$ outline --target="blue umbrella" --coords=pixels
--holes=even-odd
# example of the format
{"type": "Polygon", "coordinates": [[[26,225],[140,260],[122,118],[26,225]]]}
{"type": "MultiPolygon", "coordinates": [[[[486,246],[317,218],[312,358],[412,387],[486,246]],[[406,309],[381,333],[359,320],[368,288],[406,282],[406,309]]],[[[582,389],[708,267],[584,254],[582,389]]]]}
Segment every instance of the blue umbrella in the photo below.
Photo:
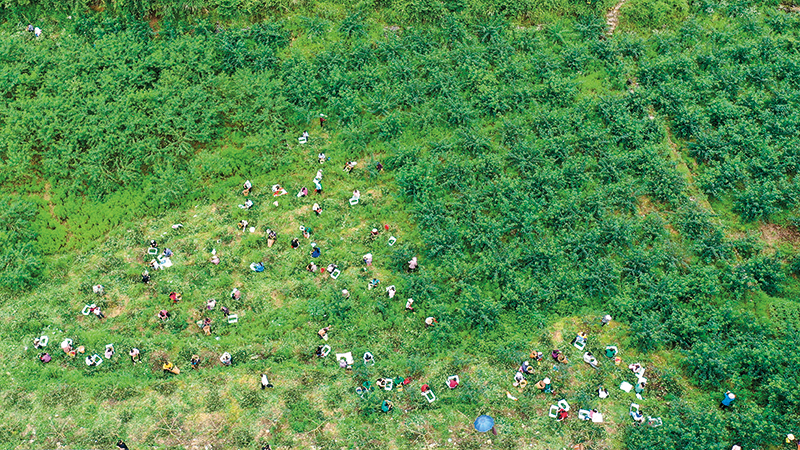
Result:
{"type": "Polygon", "coordinates": [[[494,420],[491,416],[485,415],[481,415],[476,419],[474,423],[474,427],[477,431],[482,432],[486,432],[490,430],[494,427],[494,420]]]}

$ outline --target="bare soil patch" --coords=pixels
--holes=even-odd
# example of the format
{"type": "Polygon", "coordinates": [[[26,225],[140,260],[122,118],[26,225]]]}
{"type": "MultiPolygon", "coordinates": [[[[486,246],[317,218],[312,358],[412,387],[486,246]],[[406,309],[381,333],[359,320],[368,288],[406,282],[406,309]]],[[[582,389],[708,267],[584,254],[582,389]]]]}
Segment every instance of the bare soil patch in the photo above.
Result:
{"type": "Polygon", "coordinates": [[[800,244],[800,232],[796,229],[792,227],[783,227],[779,225],[771,223],[765,223],[760,226],[759,229],[762,235],[762,238],[765,243],[770,246],[774,246],[781,243],[788,243],[796,247],[800,244]]]}
{"type": "Polygon", "coordinates": [[[606,21],[608,28],[607,35],[612,35],[619,23],[619,14],[621,7],[625,4],[627,0],[621,0],[606,14],[606,21]]]}

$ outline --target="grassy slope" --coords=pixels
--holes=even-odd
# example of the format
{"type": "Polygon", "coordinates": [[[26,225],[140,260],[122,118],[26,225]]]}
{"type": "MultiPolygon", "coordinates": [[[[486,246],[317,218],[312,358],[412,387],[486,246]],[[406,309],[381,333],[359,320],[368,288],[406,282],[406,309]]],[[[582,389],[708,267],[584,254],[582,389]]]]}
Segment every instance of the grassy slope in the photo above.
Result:
{"type": "MultiPolygon", "coordinates": [[[[608,421],[603,427],[576,422],[557,425],[545,416],[553,400],[527,389],[515,403],[505,398],[515,368],[503,349],[433,360],[426,358],[425,349],[436,345],[438,330],[425,330],[421,320],[430,312],[421,301],[414,315],[403,312],[408,277],[398,267],[423,247],[407,206],[394,192],[391,172],[377,176],[365,170],[374,154],[361,153],[357,171],[348,177],[340,168],[349,155],[343,154],[341,136],[326,136],[312,125],[312,145],[284,149],[296,156],[294,164],[268,173],[256,167],[247,175],[256,184],[254,211],[238,210],[240,179],[201,181],[227,191],[223,202],[204,203],[113,231],[107,240],[86,254],[64,256],[53,264],[53,280],[26,296],[4,296],[0,313],[7,334],[0,344],[0,354],[9,376],[3,399],[9,421],[0,427],[0,441],[16,448],[40,448],[60,443],[70,448],[106,446],[123,436],[134,449],[147,445],[181,448],[251,448],[258,439],[282,446],[334,448],[417,448],[435,443],[460,448],[494,447],[552,448],[586,440],[604,448],[622,448],[616,437],[631,425],[626,410],[633,396],[612,388],[624,379],[634,381],[629,371],[612,367],[604,357],[601,372],[592,371],[568,343],[577,328],[591,327],[590,350],[600,355],[606,342],[620,345],[624,363],[638,361],[661,368],[678,365],[678,356],[668,352],[640,356],[631,351],[624,324],[600,329],[591,317],[565,317],[544,329],[523,317],[514,319],[530,332],[528,346],[546,352],[552,347],[567,347],[571,363],[553,374],[544,363],[535,378],[550,374],[559,393],[567,391],[574,407],[599,407],[608,421]],[[315,360],[311,355],[319,341],[315,331],[327,323],[335,324],[330,343],[336,350],[371,351],[379,362],[369,370],[358,364],[351,375],[339,369],[331,359],[315,360]],[[205,337],[193,323],[200,318],[206,298],[216,297],[223,305],[232,286],[244,291],[242,300],[230,308],[241,316],[238,326],[223,325],[217,315],[214,337],[205,337]],[[315,230],[312,239],[323,249],[322,264],[337,262],[344,271],[338,281],[304,272],[309,244],[292,251],[287,244],[302,224],[315,230]],[[144,260],[144,248],[151,237],[176,251],[175,266],[155,275],[149,287],[137,282],[144,260]],[[99,353],[107,342],[116,344],[118,356],[96,369],[89,369],[79,360],[66,359],[56,347],[65,336],[99,353]],[[361,402],[352,391],[361,380],[404,374],[416,379],[408,391],[375,395],[361,402]],[[324,149],[333,160],[325,165],[323,215],[318,218],[309,209],[315,198],[298,199],[293,195],[300,186],[309,186],[317,168],[315,154],[324,149]],[[103,300],[108,318],[103,323],[77,313],[85,303],[96,301],[89,286],[102,282],[108,291],[103,300]],[[42,368],[28,344],[42,330],[49,334],[54,362],[42,368]],[[474,416],[487,411],[499,419],[500,437],[476,435],[470,428],[474,416]],[[184,292],[184,301],[173,310],[172,322],[162,326],[155,317],[171,289],[184,292]],[[385,223],[399,240],[395,247],[385,246],[386,233],[371,243],[367,230],[385,223]],[[398,409],[392,415],[371,414],[373,404],[385,398],[393,399],[398,409]],[[433,385],[440,401],[429,406],[417,392],[423,381],[433,385]],[[268,185],[281,182],[291,192],[272,207],[268,185]],[[165,357],[177,362],[183,373],[176,377],[164,376],[158,368],[165,357]],[[132,368],[125,355],[130,345],[141,348],[146,363],[132,368]],[[267,370],[276,389],[262,393],[258,389],[258,373],[267,370]],[[460,373],[463,385],[453,392],[442,388],[446,375],[460,373]],[[259,229],[254,235],[238,233],[234,224],[243,217],[259,229]],[[279,232],[277,246],[267,248],[262,235],[267,226],[279,232]],[[248,271],[247,264],[263,258],[271,270],[260,275],[248,271]],[[600,383],[610,388],[613,397],[600,404],[593,392],[600,383]],[[205,359],[198,373],[188,369],[188,356],[197,352],[205,359]],[[363,271],[359,256],[371,250],[375,257],[374,269],[363,271]],[[234,367],[222,367],[216,358],[226,349],[234,354],[234,367]],[[346,202],[354,186],[362,191],[362,204],[351,208],[346,202]],[[398,295],[391,303],[380,294],[390,283],[398,286],[398,295]],[[223,260],[217,268],[206,261],[214,247],[223,260]],[[366,291],[366,282],[374,276],[382,280],[378,291],[366,291]],[[354,294],[351,302],[342,301],[337,292],[345,286],[354,294]],[[169,225],[182,222],[185,229],[175,233],[169,225]]],[[[672,368],[649,371],[650,389],[668,399],[671,393],[692,389],[672,368]]],[[[662,403],[648,398],[640,403],[647,412],[658,411],[662,403]]],[[[695,401],[712,401],[697,394],[695,401]]]]}
{"type": "MultiPolygon", "coordinates": [[[[794,227],[790,225],[788,220],[793,216],[793,212],[786,210],[774,215],[771,221],[744,222],[738,214],[733,211],[733,202],[729,194],[722,199],[710,198],[695,184],[700,162],[688,154],[688,143],[676,138],[669,132],[668,143],[672,150],[672,160],[676,162],[677,168],[685,177],[689,187],[688,192],[706,209],[712,212],[723,226],[727,237],[732,239],[751,238],[762,246],[765,254],[794,255],[800,250],[800,237],[794,227]]],[[[628,0],[621,9],[619,33],[635,33],[644,34],[671,29],[673,24],[678,24],[689,17],[693,20],[699,19],[689,15],[687,2],[680,0],[660,0],[656,1],[636,0],[628,0]]],[[[745,299],[740,306],[746,310],[752,310],[759,318],[777,323],[796,323],[795,315],[797,311],[796,303],[784,299],[797,298],[796,293],[800,287],[800,280],[795,276],[790,276],[785,284],[783,298],[773,298],[761,292],[753,298],[745,299]]],[[[709,20],[704,21],[704,26],[721,31],[725,30],[728,24],[721,16],[712,14],[709,20]]],[[[709,6],[706,12],[713,13],[715,8],[709,6]]]]}
{"type": "MultiPolygon", "coordinates": [[[[316,163],[315,153],[328,147],[314,126],[311,146],[286,148],[296,156],[296,164],[282,173],[264,174],[253,171],[255,209],[246,212],[237,208],[239,183],[228,179],[229,192],[223,203],[199,205],[115,231],[104,244],[66,264],[55,280],[27,296],[4,298],[3,323],[16,339],[4,339],[0,353],[16,367],[5,403],[13,410],[5,439],[23,449],[63,443],[71,448],[106,443],[120,435],[130,443],[193,447],[211,444],[228,448],[247,446],[255,438],[286,445],[330,447],[335,439],[365,448],[387,444],[391,448],[406,448],[428,443],[479,446],[484,438],[469,431],[472,418],[481,411],[497,415],[504,442],[529,442],[530,430],[538,430],[536,449],[565,444],[581,434],[615,448],[613,436],[629,423],[626,410],[629,397],[612,388],[612,398],[600,405],[593,393],[598,384],[612,386],[629,377],[605,361],[599,374],[580,361],[580,353],[567,345],[577,327],[592,326],[590,349],[601,355],[603,344],[614,342],[626,349],[624,326],[603,329],[577,318],[569,318],[532,334],[530,345],[546,352],[553,346],[568,348],[571,364],[550,376],[559,392],[569,391],[575,405],[599,407],[608,418],[605,427],[574,423],[565,430],[546,417],[546,410],[554,400],[526,389],[515,403],[504,398],[513,374],[513,363],[498,364],[494,356],[456,355],[443,361],[425,358],[425,348],[436,345],[435,331],[425,330],[421,320],[430,312],[418,301],[416,314],[404,313],[404,277],[396,268],[419,239],[406,207],[390,190],[392,174],[372,176],[363,169],[369,159],[360,157],[360,167],[349,177],[340,169],[345,157],[330,151],[331,161],[321,166],[316,163]],[[367,370],[359,363],[351,375],[337,368],[332,358],[316,361],[311,355],[319,341],[315,331],[329,322],[334,325],[331,341],[334,351],[373,352],[379,363],[367,370]],[[301,249],[291,250],[288,240],[299,236],[300,223],[314,230],[312,238],[322,249],[321,263],[337,262],[344,271],[338,280],[305,271],[310,243],[303,239],[301,249]],[[147,240],[153,238],[175,250],[174,267],[154,274],[150,286],[138,282],[147,240]],[[360,401],[352,391],[360,380],[392,375],[412,376],[415,381],[407,391],[372,395],[369,402],[360,401]],[[88,369],[80,359],[70,360],[57,349],[58,343],[67,336],[99,354],[107,343],[115,343],[118,354],[97,369],[88,369]],[[205,337],[193,322],[202,318],[204,301],[212,296],[240,315],[239,325],[228,325],[216,314],[214,337],[205,337]],[[107,293],[101,301],[108,318],[101,322],[78,314],[84,304],[97,301],[89,286],[104,283],[107,293]],[[29,342],[43,324],[55,362],[43,367],[37,361],[29,342]],[[320,166],[325,173],[323,198],[298,199],[292,194],[308,183],[320,166]],[[370,403],[385,398],[394,400],[399,410],[390,416],[364,415],[370,403]],[[425,381],[434,387],[440,401],[428,406],[417,391],[425,381]],[[178,377],[164,376],[159,369],[165,357],[176,362],[183,371],[178,377]],[[271,205],[270,183],[281,183],[292,193],[278,199],[279,207],[271,205]],[[132,345],[141,348],[146,363],[132,368],[125,354],[132,345]],[[463,385],[453,392],[441,389],[447,374],[460,373],[463,385]],[[261,393],[258,389],[258,372],[267,371],[277,388],[261,393]],[[267,249],[263,235],[265,226],[279,231],[278,244],[267,249]],[[198,352],[204,360],[198,373],[188,369],[188,356],[198,352]],[[258,229],[254,234],[239,232],[234,224],[243,217],[258,229]],[[263,259],[270,270],[259,275],[247,269],[250,262],[263,259]],[[368,251],[376,255],[373,269],[365,272],[359,258],[368,251]],[[362,203],[352,208],[347,202],[353,186],[362,190],[362,203]],[[184,302],[172,308],[166,295],[172,290],[184,292],[184,302]],[[234,367],[223,367],[217,359],[224,350],[234,353],[234,367]],[[368,230],[388,223],[391,229],[372,242],[368,230]],[[232,286],[244,292],[239,305],[225,300],[232,286]],[[163,326],[154,315],[166,307],[175,317],[163,326]],[[391,303],[382,293],[388,284],[397,284],[399,293],[391,303]],[[215,248],[223,261],[217,268],[208,262],[210,248],[215,248]],[[337,292],[346,286],[353,294],[352,302],[341,301],[337,292]],[[373,291],[365,290],[368,279],[379,277],[382,287],[373,291]],[[309,207],[318,200],[325,211],[317,218],[309,207]],[[386,246],[387,233],[399,237],[395,247],[386,246]],[[336,317],[350,307],[350,313],[344,322],[336,317]],[[180,222],[184,229],[175,232],[169,225],[180,222]]],[[[639,357],[623,349],[625,363],[639,357]]],[[[550,363],[544,362],[540,372],[549,374],[550,363]]],[[[657,390],[659,376],[653,373],[651,383],[657,390]]],[[[534,331],[538,324],[520,322],[534,331]]],[[[658,408],[645,401],[643,407],[658,408]]]]}

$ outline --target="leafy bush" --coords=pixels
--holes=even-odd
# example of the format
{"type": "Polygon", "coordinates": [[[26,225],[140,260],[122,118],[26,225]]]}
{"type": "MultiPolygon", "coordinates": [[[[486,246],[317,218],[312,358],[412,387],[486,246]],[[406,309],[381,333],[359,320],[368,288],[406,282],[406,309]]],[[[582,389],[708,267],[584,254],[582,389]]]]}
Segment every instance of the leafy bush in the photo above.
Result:
{"type": "Polygon", "coordinates": [[[745,221],[764,220],[768,219],[771,215],[779,211],[779,206],[783,199],[781,193],[774,183],[768,182],[760,185],[751,185],[734,199],[734,210],[742,215],[742,217],[745,221]]]}
{"type": "Polygon", "coordinates": [[[685,0],[662,0],[645,2],[634,0],[624,5],[621,11],[621,26],[635,29],[652,30],[660,28],[672,23],[679,23],[687,17],[690,11],[689,3],[685,0]]]}
{"type": "MultiPolygon", "coordinates": [[[[601,341],[617,339],[625,354],[648,364],[653,393],[645,411],[665,417],[663,428],[622,427],[613,438],[594,428],[545,422],[533,415],[497,419],[507,435],[494,444],[507,448],[530,437],[518,422],[552,431],[542,444],[554,449],[578,442],[633,448],[718,448],[730,439],[768,443],[797,420],[795,309],[788,298],[798,286],[783,270],[796,271],[793,248],[783,240],[762,245],[753,221],[790,218],[800,198],[797,99],[800,66],[793,52],[797,19],[739,3],[632,2],[622,9],[622,29],[660,28],[658,33],[622,33],[606,39],[603,15],[615,2],[406,1],[379,0],[362,4],[228,0],[175,5],[151,2],[106,2],[104,12],[81,11],[85,6],[11,3],[1,10],[11,28],[25,10],[78,17],[48,24],[44,40],[8,29],[0,47],[1,218],[0,292],[9,335],[2,352],[15,368],[1,395],[9,417],[0,437],[18,447],[29,440],[19,422],[51,423],[46,443],[76,442],[86,447],[110,445],[106,410],[141,442],[185,446],[184,421],[195,402],[206,408],[196,417],[209,446],[247,447],[267,427],[272,445],[375,448],[430,443],[458,409],[483,407],[511,387],[501,367],[515,367],[535,347],[562,346],[555,332],[587,327],[601,341]],[[42,333],[70,336],[93,353],[113,341],[121,354],[94,368],[59,354],[49,366],[38,363],[29,341],[42,333]],[[315,331],[330,322],[343,349],[374,352],[380,365],[340,372],[332,360],[313,357],[315,331]],[[308,251],[287,249],[300,224],[313,228],[313,238],[343,270],[339,280],[303,271],[308,251]],[[226,295],[234,285],[247,291],[243,300],[223,302],[241,317],[236,325],[215,318],[215,340],[189,324],[203,316],[202,301],[226,295]],[[293,193],[309,183],[320,151],[329,155],[321,200],[282,197],[274,208],[268,186],[279,182],[293,193]],[[175,266],[139,282],[149,238],[176,250],[175,266]],[[414,385],[361,401],[352,392],[360,382],[388,375],[410,376],[414,385]],[[705,409],[721,386],[741,392],[740,404],[724,418],[705,409]],[[279,388],[261,393],[249,384],[270,363],[279,388]],[[152,318],[175,289],[185,294],[166,323],[152,318]],[[101,322],[75,313],[90,300],[101,304],[111,316],[101,322]],[[382,289],[363,289],[372,276],[397,286],[399,297],[389,301],[382,289]],[[399,240],[391,249],[367,231],[385,224],[399,240]],[[241,182],[252,179],[254,209],[241,211],[241,182]],[[64,421],[64,413],[99,421],[85,431],[64,421]],[[441,399],[429,406],[415,389],[429,382],[441,399]],[[458,390],[442,391],[441,380],[453,372],[463,376],[458,390]],[[131,366],[122,351],[139,345],[145,364],[131,366]],[[381,395],[396,401],[395,421],[380,412],[381,395]],[[591,330],[603,311],[610,311],[618,325],[591,330]],[[333,166],[347,159],[360,161],[349,177],[333,166]],[[265,226],[280,231],[277,246],[265,247],[265,226]],[[220,367],[215,360],[225,349],[233,353],[234,367],[220,367]],[[266,274],[251,273],[246,265],[260,259],[270,267],[266,274]],[[234,224],[246,217],[258,230],[237,234],[234,224]],[[351,208],[345,201],[355,187],[362,190],[362,203],[351,208]],[[319,201],[325,210],[320,218],[308,213],[306,201],[319,201]],[[165,359],[183,367],[175,377],[160,370],[165,359]],[[109,293],[98,301],[90,287],[100,281],[109,293]],[[374,425],[385,418],[399,426],[395,434],[374,425]],[[192,354],[204,356],[200,371],[186,366],[192,354]],[[71,389],[91,379],[93,397],[71,389]],[[376,265],[365,269],[359,258],[374,252],[376,265]],[[223,258],[219,266],[207,263],[212,248],[223,258]],[[416,255],[421,268],[407,273],[407,261],[416,255]],[[415,313],[402,308],[408,297],[415,298],[415,313]],[[427,316],[437,317],[437,327],[423,327],[427,316]],[[693,8],[693,19],[670,24],[693,8]],[[305,130],[310,134],[307,145],[294,140],[305,130]],[[324,128],[317,125],[320,111],[329,116],[324,128]]],[[[573,367],[553,373],[555,384],[578,403],[591,404],[596,384],[619,385],[623,373],[573,367]]],[[[456,427],[449,436],[457,447],[481,446],[476,437],[456,427]]],[[[542,397],[520,395],[520,411],[547,408],[542,397]]]]}

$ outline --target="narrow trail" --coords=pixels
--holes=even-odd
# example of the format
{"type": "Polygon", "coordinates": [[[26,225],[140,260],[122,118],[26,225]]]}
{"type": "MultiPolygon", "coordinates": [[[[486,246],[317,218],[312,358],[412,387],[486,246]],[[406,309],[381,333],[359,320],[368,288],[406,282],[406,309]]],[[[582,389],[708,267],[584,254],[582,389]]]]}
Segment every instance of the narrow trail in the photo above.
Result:
{"type": "Polygon", "coordinates": [[[607,33],[610,37],[613,33],[618,25],[619,21],[619,12],[621,8],[626,2],[628,0],[621,0],[606,14],[606,21],[608,29],[607,33]]]}
{"type": "Polygon", "coordinates": [[[715,215],[716,214],[706,195],[702,191],[696,184],[692,170],[683,159],[678,145],[674,142],[671,129],[667,124],[666,127],[666,135],[668,144],[671,152],[672,160],[676,162],[679,170],[683,172],[688,186],[688,190],[691,195],[690,199],[697,203],[708,211],[715,215]]]}
{"type": "MultiPolygon", "coordinates": [[[[44,189],[42,197],[47,203],[48,209],[51,217],[59,222],[66,227],[68,221],[59,219],[55,213],[54,207],[54,203],[52,202],[51,195],[51,188],[52,188],[51,184],[48,180],[44,185],[44,189]]],[[[68,230],[68,234],[71,238],[71,234],[68,230]]]]}

